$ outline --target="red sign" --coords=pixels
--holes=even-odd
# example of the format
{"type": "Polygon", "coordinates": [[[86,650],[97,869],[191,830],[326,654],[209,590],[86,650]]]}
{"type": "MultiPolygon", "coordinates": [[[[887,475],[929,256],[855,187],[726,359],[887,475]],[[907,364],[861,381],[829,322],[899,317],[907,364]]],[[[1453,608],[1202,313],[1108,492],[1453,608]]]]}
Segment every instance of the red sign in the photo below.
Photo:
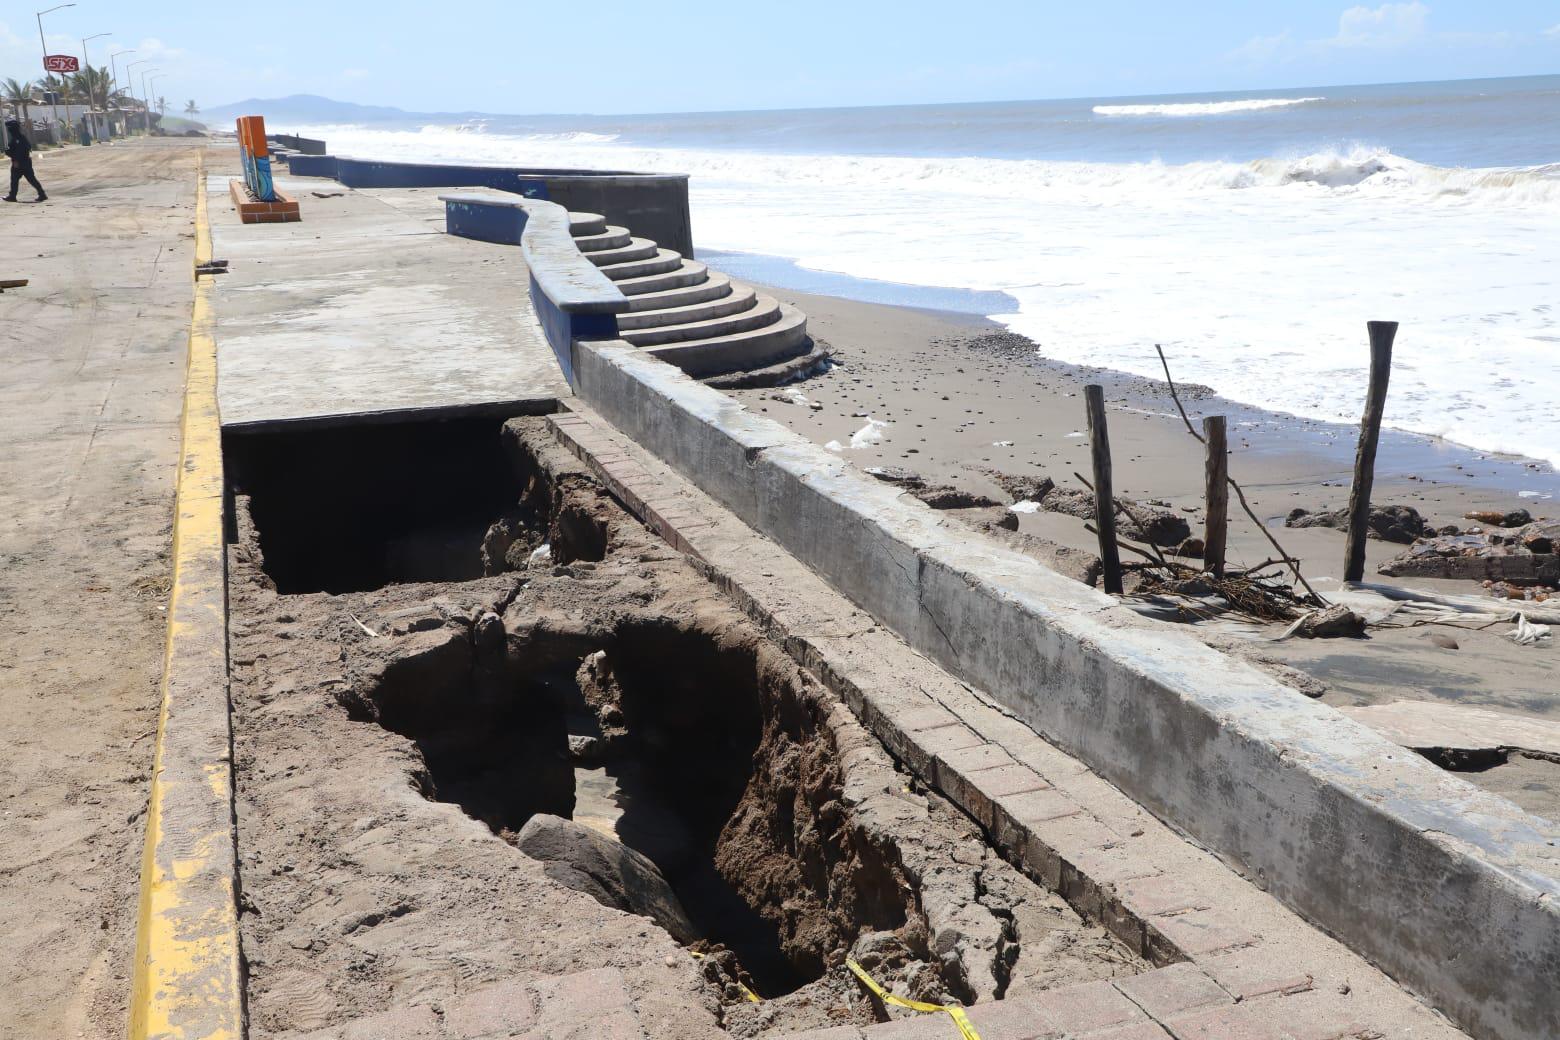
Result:
{"type": "Polygon", "coordinates": [[[52,73],[79,73],[79,60],[73,55],[46,55],[43,60],[45,71],[52,73]]]}

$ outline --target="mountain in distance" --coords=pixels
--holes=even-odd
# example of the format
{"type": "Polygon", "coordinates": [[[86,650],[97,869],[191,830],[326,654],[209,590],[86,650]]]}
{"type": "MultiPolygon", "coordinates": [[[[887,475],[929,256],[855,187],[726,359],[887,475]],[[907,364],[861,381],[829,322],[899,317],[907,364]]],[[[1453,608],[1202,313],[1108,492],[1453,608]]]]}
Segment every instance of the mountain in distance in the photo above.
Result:
{"type": "Polygon", "coordinates": [[[271,126],[284,123],[313,124],[363,123],[401,121],[429,118],[432,114],[408,112],[391,106],[372,106],[340,101],[316,95],[298,94],[286,97],[270,99],[251,99],[202,110],[201,118],[215,126],[230,122],[238,116],[262,115],[271,126]]]}

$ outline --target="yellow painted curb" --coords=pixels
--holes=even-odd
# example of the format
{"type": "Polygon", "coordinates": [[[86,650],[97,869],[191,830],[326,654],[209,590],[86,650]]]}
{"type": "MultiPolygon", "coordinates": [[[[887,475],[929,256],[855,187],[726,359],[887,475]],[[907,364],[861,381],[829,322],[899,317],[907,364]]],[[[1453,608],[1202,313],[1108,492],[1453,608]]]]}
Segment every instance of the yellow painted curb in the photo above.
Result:
{"type": "MultiPolygon", "coordinates": [[[[227,654],[223,506],[224,480],[216,396],[216,351],[212,331],[210,280],[196,279],[187,365],[173,543],[173,573],[158,733],[147,818],[129,1032],[130,1040],[243,1040],[244,1000],[239,945],[227,654]]],[[[212,258],[203,156],[197,166],[196,265],[212,258]]]]}

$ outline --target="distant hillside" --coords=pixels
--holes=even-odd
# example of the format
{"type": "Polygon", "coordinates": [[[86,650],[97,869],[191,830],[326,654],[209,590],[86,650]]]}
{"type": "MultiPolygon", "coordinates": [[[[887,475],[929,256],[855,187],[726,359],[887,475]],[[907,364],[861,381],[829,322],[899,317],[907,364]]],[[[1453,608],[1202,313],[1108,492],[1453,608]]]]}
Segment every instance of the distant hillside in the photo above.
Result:
{"type": "Polygon", "coordinates": [[[412,120],[420,115],[389,106],[371,106],[339,101],[320,96],[299,94],[276,99],[252,99],[202,110],[202,118],[210,124],[218,126],[231,123],[236,117],[244,115],[261,115],[272,125],[289,123],[306,124],[359,123],[412,120]]]}

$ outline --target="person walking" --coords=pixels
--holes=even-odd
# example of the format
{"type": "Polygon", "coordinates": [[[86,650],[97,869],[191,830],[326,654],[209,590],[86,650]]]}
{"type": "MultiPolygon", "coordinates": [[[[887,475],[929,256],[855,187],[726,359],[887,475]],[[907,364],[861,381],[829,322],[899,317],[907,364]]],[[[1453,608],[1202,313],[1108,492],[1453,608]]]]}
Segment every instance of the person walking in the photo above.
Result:
{"type": "Polygon", "coordinates": [[[19,120],[11,119],[6,121],[5,126],[7,137],[5,153],[11,160],[10,177],[10,191],[3,201],[17,202],[17,191],[23,178],[37,191],[37,202],[46,201],[47,195],[34,173],[31,155],[33,147],[29,138],[24,135],[19,120]]]}

